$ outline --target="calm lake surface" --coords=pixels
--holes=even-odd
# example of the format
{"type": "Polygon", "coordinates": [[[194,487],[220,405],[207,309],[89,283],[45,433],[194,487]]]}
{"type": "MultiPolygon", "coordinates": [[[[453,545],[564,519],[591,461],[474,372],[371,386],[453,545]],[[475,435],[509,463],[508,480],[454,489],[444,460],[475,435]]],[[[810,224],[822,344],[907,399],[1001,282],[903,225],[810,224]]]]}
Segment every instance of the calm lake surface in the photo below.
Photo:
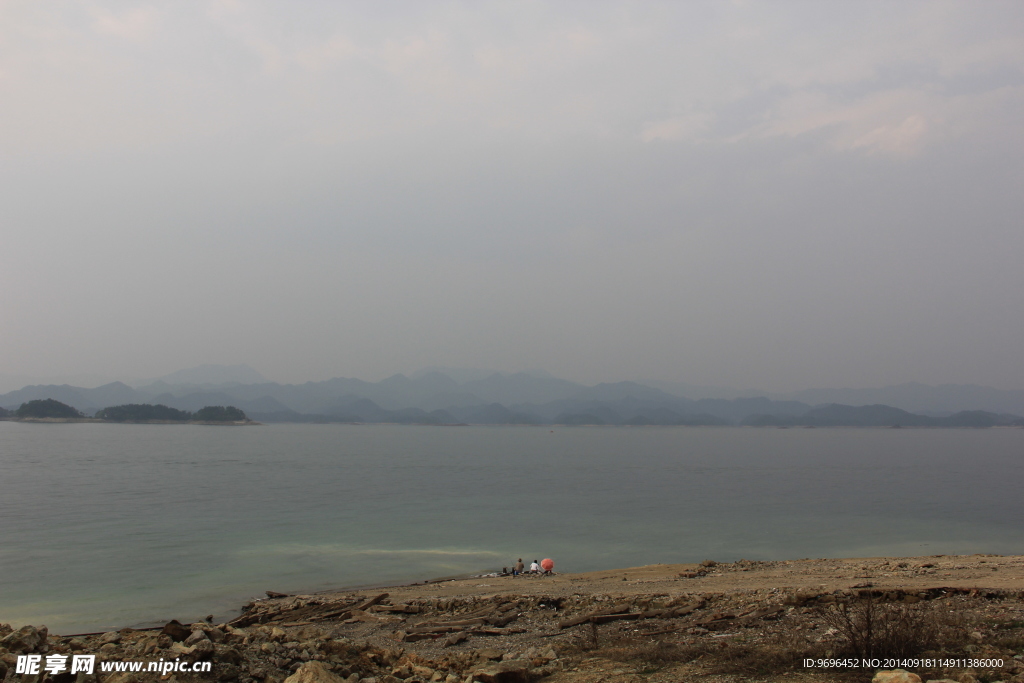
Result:
{"type": "Polygon", "coordinates": [[[301,425],[230,427],[175,425],[29,424],[0,421],[0,622],[46,624],[56,633],[74,633],[230,614],[248,599],[270,589],[285,592],[416,581],[449,575],[495,571],[516,561],[554,557],[557,571],[573,572],[665,562],[750,559],[986,553],[1024,554],[1024,430],[476,427],[301,425]]]}

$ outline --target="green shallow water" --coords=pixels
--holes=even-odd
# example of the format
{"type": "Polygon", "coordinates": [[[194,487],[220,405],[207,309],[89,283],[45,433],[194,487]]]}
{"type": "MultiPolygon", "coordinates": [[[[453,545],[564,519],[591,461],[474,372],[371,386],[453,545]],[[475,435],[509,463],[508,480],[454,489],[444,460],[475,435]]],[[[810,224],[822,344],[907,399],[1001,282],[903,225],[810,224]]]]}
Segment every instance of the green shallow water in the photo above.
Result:
{"type": "Polygon", "coordinates": [[[0,622],[46,624],[56,633],[71,633],[228,614],[264,590],[293,591],[417,581],[432,577],[492,571],[523,559],[555,558],[557,571],[579,571],[662,562],[837,556],[1023,553],[1024,430],[651,428],[425,427],[408,426],[278,425],[239,428],[180,425],[38,424],[0,423],[0,622]]]}

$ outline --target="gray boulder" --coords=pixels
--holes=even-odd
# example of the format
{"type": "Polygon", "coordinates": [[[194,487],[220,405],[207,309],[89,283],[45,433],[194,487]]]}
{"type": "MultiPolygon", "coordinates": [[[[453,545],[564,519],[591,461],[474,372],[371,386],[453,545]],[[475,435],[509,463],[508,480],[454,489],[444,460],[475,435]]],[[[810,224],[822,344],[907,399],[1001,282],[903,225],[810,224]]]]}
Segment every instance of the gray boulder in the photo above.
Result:
{"type": "Polygon", "coordinates": [[[202,641],[209,641],[209,639],[203,630],[197,629],[192,632],[184,641],[184,646],[192,646],[202,641]]]}
{"type": "Polygon", "coordinates": [[[115,644],[120,642],[122,638],[121,634],[116,631],[112,631],[104,633],[100,636],[99,641],[100,644],[115,643],[115,644]]]}

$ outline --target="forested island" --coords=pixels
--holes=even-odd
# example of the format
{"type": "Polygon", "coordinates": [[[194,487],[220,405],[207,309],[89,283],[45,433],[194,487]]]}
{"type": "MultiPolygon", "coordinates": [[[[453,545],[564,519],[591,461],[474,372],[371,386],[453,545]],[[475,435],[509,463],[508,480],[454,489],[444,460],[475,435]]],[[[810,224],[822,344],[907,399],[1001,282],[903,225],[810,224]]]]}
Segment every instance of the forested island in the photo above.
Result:
{"type": "Polygon", "coordinates": [[[15,418],[52,418],[75,419],[86,418],[84,414],[71,406],[52,399],[40,399],[24,403],[12,413],[15,418]]]}
{"type": "Polygon", "coordinates": [[[38,399],[23,403],[20,407],[13,411],[4,410],[0,415],[0,419],[34,421],[146,423],[250,424],[256,424],[248,418],[244,411],[234,406],[206,406],[195,412],[180,410],[160,404],[128,404],[108,407],[97,411],[94,417],[89,417],[71,406],[52,399],[38,399]]]}

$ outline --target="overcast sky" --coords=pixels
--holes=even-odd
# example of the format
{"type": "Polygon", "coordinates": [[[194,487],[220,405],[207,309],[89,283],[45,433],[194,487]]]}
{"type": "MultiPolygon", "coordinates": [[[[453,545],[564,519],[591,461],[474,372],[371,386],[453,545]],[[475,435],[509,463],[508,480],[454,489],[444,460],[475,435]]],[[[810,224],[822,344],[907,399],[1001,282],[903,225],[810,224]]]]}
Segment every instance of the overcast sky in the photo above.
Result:
{"type": "Polygon", "coordinates": [[[816,386],[872,386],[910,381],[1024,387],[1024,2],[1007,2],[318,2],[312,1],[48,2],[0,0],[0,374],[27,376],[151,377],[202,363],[248,363],[275,381],[292,382],[351,376],[372,380],[433,365],[519,370],[534,367],[585,383],[652,378],[780,391],[816,386]]]}

